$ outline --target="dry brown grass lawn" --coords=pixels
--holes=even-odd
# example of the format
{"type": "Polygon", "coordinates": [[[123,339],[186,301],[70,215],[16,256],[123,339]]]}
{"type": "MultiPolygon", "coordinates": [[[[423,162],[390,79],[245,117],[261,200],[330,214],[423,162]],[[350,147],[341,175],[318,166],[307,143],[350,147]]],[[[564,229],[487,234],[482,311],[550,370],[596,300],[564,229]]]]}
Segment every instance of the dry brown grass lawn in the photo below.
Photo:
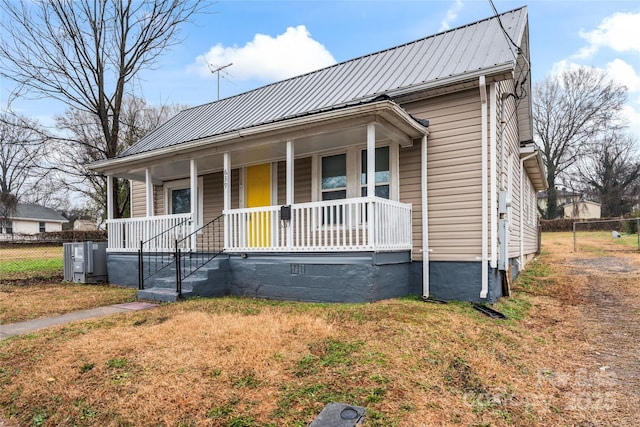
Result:
{"type": "MultiPolygon", "coordinates": [[[[586,278],[567,274],[575,260],[567,250],[567,238],[544,235],[544,253],[517,285],[515,296],[495,306],[512,317],[507,321],[495,321],[480,314],[466,304],[433,305],[409,298],[354,305],[289,303],[235,298],[201,299],[64,326],[0,342],[0,405],[4,416],[21,425],[115,425],[307,426],[328,402],[339,401],[368,407],[365,426],[566,426],[611,425],[625,425],[620,410],[633,411],[617,400],[626,396],[612,392],[603,398],[598,393],[609,393],[608,376],[591,359],[599,334],[584,327],[590,319],[584,312],[586,278]]],[[[629,253],[629,259],[638,265],[637,255],[629,253]]]]}
{"type": "Polygon", "coordinates": [[[70,283],[37,283],[16,284],[20,282],[14,281],[10,284],[0,284],[0,324],[11,323],[59,315],[74,311],[135,300],[136,290],[106,285],[85,285],[70,283]]]}

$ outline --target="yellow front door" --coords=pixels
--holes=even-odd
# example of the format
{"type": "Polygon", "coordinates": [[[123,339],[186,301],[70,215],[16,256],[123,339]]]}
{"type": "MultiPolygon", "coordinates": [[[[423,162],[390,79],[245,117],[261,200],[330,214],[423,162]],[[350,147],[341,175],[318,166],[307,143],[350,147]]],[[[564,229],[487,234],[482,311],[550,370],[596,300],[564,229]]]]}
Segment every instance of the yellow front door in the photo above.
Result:
{"type": "MultiPolygon", "coordinates": [[[[271,205],[271,165],[270,163],[246,167],[246,206],[249,208],[267,206],[271,205]]],[[[263,247],[270,246],[271,242],[271,216],[269,212],[257,212],[250,214],[248,228],[249,246],[256,247],[263,247]]]]}

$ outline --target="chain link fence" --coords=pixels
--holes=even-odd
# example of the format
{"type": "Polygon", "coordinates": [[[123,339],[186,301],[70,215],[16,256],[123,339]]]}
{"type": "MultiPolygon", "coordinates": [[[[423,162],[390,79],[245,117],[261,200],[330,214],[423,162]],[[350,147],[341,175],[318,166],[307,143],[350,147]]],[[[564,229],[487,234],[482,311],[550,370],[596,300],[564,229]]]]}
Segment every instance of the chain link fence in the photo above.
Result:
{"type": "Polygon", "coordinates": [[[64,264],[63,253],[63,243],[89,241],[107,241],[106,232],[102,231],[83,232],[79,231],[62,231],[64,232],[41,233],[34,235],[3,235],[0,241],[0,283],[15,282],[34,280],[62,280],[64,264]]]}

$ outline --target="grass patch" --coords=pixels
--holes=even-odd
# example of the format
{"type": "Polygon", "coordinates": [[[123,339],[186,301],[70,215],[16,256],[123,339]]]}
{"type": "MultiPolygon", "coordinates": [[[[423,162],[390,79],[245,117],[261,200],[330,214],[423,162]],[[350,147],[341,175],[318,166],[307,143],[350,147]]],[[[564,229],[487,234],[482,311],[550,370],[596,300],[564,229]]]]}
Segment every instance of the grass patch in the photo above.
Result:
{"type": "Polygon", "coordinates": [[[57,277],[61,277],[63,270],[63,250],[62,246],[17,246],[0,248],[0,282],[14,281],[19,280],[39,279],[57,277]]]}
{"type": "Polygon", "coordinates": [[[0,284],[0,323],[14,323],[38,318],[55,316],[74,311],[114,304],[135,301],[137,290],[107,285],[86,285],[67,282],[61,283],[40,283],[32,284],[28,283],[23,284],[0,284]]]}
{"type": "MultiPolygon", "coordinates": [[[[210,299],[202,298],[161,306],[153,310],[119,314],[0,341],[0,413],[20,425],[143,425],[308,426],[328,402],[340,402],[367,407],[365,426],[472,425],[511,426],[580,425],[582,412],[567,410],[568,398],[583,390],[564,390],[560,382],[586,365],[579,355],[586,348],[581,327],[566,322],[579,322],[575,309],[550,295],[551,284],[564,284],[560,263],[569,263],[571,234],[565,239],[543,237],[545,252],[520,275],[512,297],[502,299],[496,306],[511,319],[501,323],[480,315],[466,303],[426,304],[413,296],[367,304],[318,304],[259,300],[234,297],[210,299]]],[[[57,300],[55,286],[40,295],[40,301],[57,300]]],[[[588,412],[599,420],[608,414],[595,410],[588,412]]],[[[65,291],[92,287],[75,285],[65,291]]],[[[7,295],[20,291],[17,285],[7,295]]]]}

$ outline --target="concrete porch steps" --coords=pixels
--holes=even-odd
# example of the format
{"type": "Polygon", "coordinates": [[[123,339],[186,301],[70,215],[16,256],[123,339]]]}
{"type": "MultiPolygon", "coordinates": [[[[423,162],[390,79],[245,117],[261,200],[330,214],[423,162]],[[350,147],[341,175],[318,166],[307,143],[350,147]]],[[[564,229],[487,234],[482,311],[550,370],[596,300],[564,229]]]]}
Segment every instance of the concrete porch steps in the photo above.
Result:
{"type": "MultiPolygon", "coordinates": [[[[228,260],[226,257],[219,257],[210,261],[193,274],[182,281],[182,297],[187,298],[195,296],[202,296],[206,297],[215,296],[221,296],[229,293],[228,260]]],[[[178,297],[176,290],[176,276],[175,265],[165,270],[159,277],[153,277],[146,286],[144,290],[138,290],[138,298],[148,300],[166,302],[172,302],[177,301],[178,297]]]]}

